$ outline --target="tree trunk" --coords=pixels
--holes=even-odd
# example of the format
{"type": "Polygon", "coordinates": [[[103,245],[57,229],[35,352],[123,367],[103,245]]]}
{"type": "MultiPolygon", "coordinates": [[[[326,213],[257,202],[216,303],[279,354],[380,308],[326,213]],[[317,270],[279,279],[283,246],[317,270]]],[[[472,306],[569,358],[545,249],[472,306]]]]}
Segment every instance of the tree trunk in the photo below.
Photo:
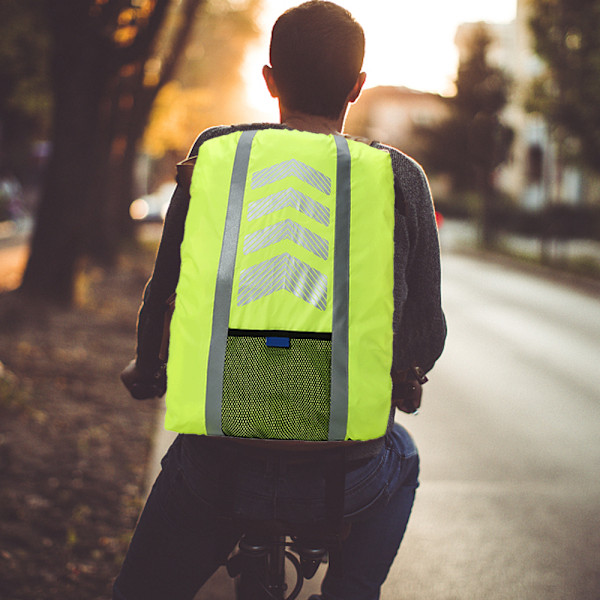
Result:
{"type": "Polygon", "coordinates": [[[72,301],[78,265],[82,257],[89,256],[108,264],[113,262],[123,235],[132,231],[127,214],[132,195],[133,173],[136,151],[158,89],[172,77],[174,67],[184,48],[196,9],[204,0],[186,0],[179,8],[181,18],[163,62],[167,66],[159,84],[149,89],[144,83],[144,66],[165,19],[171,0],[156,0],[149,17],[140,26],[132,43],[119,46],[114,37],[115,25],[128,1],[100,2],[88,0],[47,0],[54,41],[53,74],[55,104],[53,150],[39,209],[28,262],[21,288],[26,293],[66,305],[72,301]]]}
{"type": "MultiPolygon", "coordinates": [[[[198,12],[205,4],[205,0],[184,0],[179,9],[180,15],[171,32],[172,44],[162,58],[162,67],[159,81],[153,86],[146,85],[144,81],[144,64],[140,63],[130,81],[129,92],[133,101],[124,103],[132,107],[127,116],[125,134],[126,145],[121,154],[119,160],[115,160],[111,169],[111,177],[112,187],[109,210],[110,226],[108,230],[115,248],[119,247],[118,243],[131,237],[133,228],[128,209],[133,198],[134,176],[135,164],[140,143],[150,116],[153,104],[161,88],[174,78],[180,60],[188,43],[198,12]]],[[[173,165],[173,176],[175,176],[175,165],[173,165]]]]}
{"type": "Polygon", "coordinates": [[[82,38],[91,34],[85,27],[85,2],[82,7],[76,7],[77,2],[69,2],[69,10],[59,10],[56,4],[53,24],[55,28],[54,69],[54,129],[52,155],[48,165],[45,184],[39,207],[30,255],[21,287],[26,293],[65,305],[72,301],[77,263],[87,247],[91,216],[89,208],[90,181],[93,181],[98,158],[96,154],[100,107],[107,78],[106,68],[101,45],[84,43],[82,38]]]}

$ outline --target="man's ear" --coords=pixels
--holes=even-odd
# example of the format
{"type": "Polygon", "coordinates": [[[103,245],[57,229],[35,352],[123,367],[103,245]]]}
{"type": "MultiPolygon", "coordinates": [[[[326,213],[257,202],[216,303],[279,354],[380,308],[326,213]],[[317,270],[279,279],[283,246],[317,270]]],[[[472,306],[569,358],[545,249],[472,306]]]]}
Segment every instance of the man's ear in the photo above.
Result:
{"type": "Polygon", "coordinates": [[[360,95],[366,79],[366,73],[362,71],[359,75],[355,84],[348,96],[348,103],[352,103],[356,101],[360,95]]]}
{"type": "Polygon", "coordinates": [[[272,67],[264,64],[262,72],[267,87],[270,94],[273,98],[279,98],[279,93],[274,79],[272,67]]]}

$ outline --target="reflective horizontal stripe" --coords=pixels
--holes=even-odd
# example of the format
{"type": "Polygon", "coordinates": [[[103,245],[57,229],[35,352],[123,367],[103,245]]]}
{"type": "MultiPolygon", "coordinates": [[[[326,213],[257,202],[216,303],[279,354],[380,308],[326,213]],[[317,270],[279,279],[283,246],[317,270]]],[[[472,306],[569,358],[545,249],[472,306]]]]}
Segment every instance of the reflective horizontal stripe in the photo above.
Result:
{"type": "Polygon", "coordinates": [[[289,176],[295,176],[324,193],[328,195],[331,193],[331,178],[310,166],[296,159],[292,159],[271,166],[253,173],[251,180],[251,188],[255,189],[263,186],[283,179],[289,176]]]}
{"type": "Polygon", "coordinates": [[[285,253],[246,269],[242,270],[240,274],[238,298],[237,302],[238,306],[242,306],[281,290],[286,290],[310,304],[321,310],[325,310],[327,303],[327,280],[326,276],[290,254],[285,253]]]}
{"type": "Polygon", "coordinates": [[[244,243],[244,254],[249,254],[258,250],[275,244],[284,240],[288,239],[299,245],[322,259],[327,259],[329,252],[329,245],[327,240],[316,234],[292,220],[288,219],[268,227],[254,232],[245,236],[244,243]]]}
{"type": "Polygon", "coordinates": [[[328,226],[330,222],[330,212],[329,208],[311,198],[295,189],[291,187],[287,189],[265,197],[249,204],[247,219],[252,220],[288,207],[292,207],[300,212],[324,225],[328,226]]]}

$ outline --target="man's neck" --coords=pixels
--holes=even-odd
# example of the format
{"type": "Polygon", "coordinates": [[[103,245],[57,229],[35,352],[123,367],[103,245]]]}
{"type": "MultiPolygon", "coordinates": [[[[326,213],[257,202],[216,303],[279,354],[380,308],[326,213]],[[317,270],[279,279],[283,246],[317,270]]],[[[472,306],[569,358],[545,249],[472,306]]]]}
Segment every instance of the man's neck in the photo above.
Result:
{"type": "Polygon", "coordinates": [[[296,111],[289,111],[282,108],[280,112],[281,116],[281,123],[293,129],[318,133],[331,134],[342,133],[345,111],[343,111],[339,118],[333,119],[322,116],[304,114],[296,111]]]}

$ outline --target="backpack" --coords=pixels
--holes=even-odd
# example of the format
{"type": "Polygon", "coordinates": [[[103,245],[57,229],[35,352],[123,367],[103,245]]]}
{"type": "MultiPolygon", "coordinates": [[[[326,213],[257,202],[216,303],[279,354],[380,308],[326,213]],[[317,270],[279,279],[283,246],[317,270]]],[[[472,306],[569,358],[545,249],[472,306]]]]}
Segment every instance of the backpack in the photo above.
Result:
{"type": "MultiPolygon", "coordinates": [[[[277,129],[234,132],[203,142],[195,159],[179,164],[180,181],[191,170],[190,202],[181,249],[181,269],[172,318],[167,324],[168,342],[166,428],[177,432],[271,440],[336,441],[377,439],[385,434],[390,413],[392,356],[394,185],[390,154],[346,137],[277,129]]],[[[166,359],[167,341],[161,351],[166,359]]]]}

